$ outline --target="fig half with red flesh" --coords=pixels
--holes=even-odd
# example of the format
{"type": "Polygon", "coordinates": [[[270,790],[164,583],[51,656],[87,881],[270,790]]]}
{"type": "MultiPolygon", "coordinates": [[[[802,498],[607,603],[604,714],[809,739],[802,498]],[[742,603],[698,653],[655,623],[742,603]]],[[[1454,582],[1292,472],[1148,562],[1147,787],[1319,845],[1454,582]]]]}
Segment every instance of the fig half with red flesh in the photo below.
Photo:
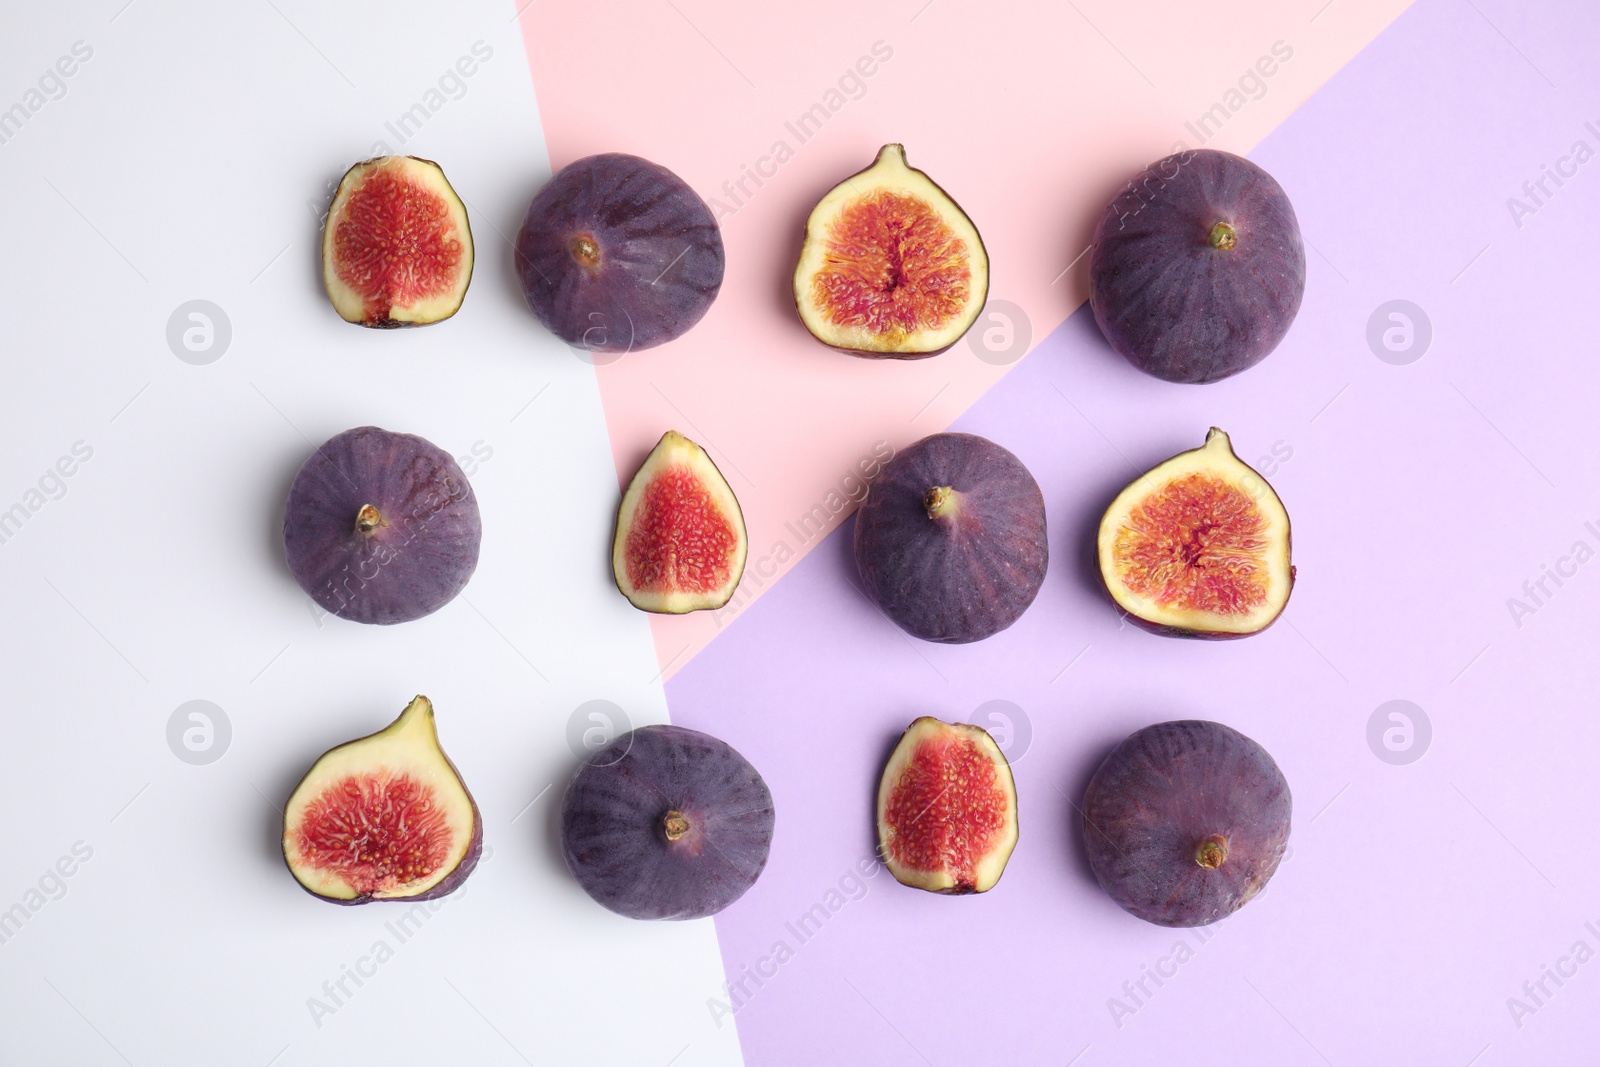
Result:
{"type": "Polygon", "coordinates": [[[951,895],[984,892],[996,885],[1018,840],[1017,796],[1009,763],[990,735],[981,727],[923,716],[915,720],[902,735],[883,772],[878,793],[877,816],[880,855],[895,879],[910,887],[951,895]]]}
{"type": "Polygon", "coordinates": [[[1039,486],[1022,462],[1004,447],[977,435],[950,432],[931,435],[901,451],[883,467],[857,512],[853,549],[866,595],[894,622],[913,635],[929,641],[956,643],[980,641],[1012,625],[1035,600],[1049,564],[1044,500],[1039,486]]]}
{"type": "Polygon", "coordinates": [[[1138,368],[1163,380],[1185,383],[1215,382],[1251,367],[1271,353],[1285,337],[1300,307],[1305,285],[1305,249],[1296,217],[1287,195],[1271,175],[1248,159],[1217,150],[1197,149],[1165,157],[1134,177],[1110,204],[1097,224],[1090,261],[1090,302],[1096,321],[1112,348],[1138,368]]]}
{"type": "Polygon", "coordinates": [[[466,209],[436,162],[409,156],[384,156],[354,164],[340,182],[324,223],[323,268],[325,287],[336,311],[347,321],[376,329],[425,325],[452,317],[462,304],[473,270],[473,243],[466,209]]]}
{"type": "Polygon", "coordinates": [[[1289,516],[1271,485],[1234,454],[1227,434],[1213,426],[1201,448],[1181,453],[1140,476],[1119,494],[1101,518],[1097,544],[1099,573],[1113,601],[1139,626],[1165,635],[1206,638],[1237,638],[1260,632],[1276,620],[1289,599],[1296,573],[1292,564],[1289,516]]]}
{"type": "Polygon", "coordinates": [[[914,359],[934,355],[954,345],[976,320],[986,302],[989,269],[986,250],[975,226],[955,201],[923,172],[908,166],[901,144],[884,144],[872,166],[844,180],[825,195],[810,214],[794,279],[794,294],[800,318],[810,333],[823,343],[862,357],[914,359]]]}
{"type": "Polygon", "coordinates": [[[517,271],[525,298],[544,326],[569,345],[586,351],[619,353],[656,347],[683,335],[707,313],[721,288],[725,259],[720,230],[711,209],[679,176],[664,166],[629,154],[607,153],[581,158],[556,173],[531,201],[515,245],[517,271]]]}
{"type": "Polygon", "coordinates": [[[767,863],[775,817],[771,793],[757,770],[732,747],[712,735],[672,725],[649,725],[618,737],[583,761],[566,789],[560,814],[562,850],[568,868],[589,896],[612,911],[632,918],[680,920],[708,917],[728,907],[754,884],[767,863]]]}
{"type": "Polygon", "coordinates": [[[714,463],[700,446],[673,430],[665,433],[634,476],[622,499],[613,546],[613,571],[619,590],[639,609],[656,613],[678,614],[722,607],[732,596],[743,574],[748,548],[748,539],[738,500],[714,463]]]}
{"type": "Polygon", "coordinates": [[[482,849],[482,822],[477,808],[460,775],[439,744],[431,701],[419,694],[385,730],[333,748],[315,761],[286,803],[282,844],[285,861],[300,885],[319,899],[352,906],[382,900],[417,901],[434,899],[455,890],[477,865],[482,849]]]}
{"type": "Polygon", "coordinates": [[[346,431],[328,440],[307,459],[291,485],[284,521],[284,543],[289,569],[304,591],[327,612],[358,623],[391,624],[418,619],[444,606],[464,588],[476,568],[481,538],[481,521],[475,494],[454,457],[421,437],[368,426],[346,431]]]}
{"type": "Polygon", "coordinates": [[[1156,724],[1134,732],[1106,757],[1087,787],[1083,809],[1085,841],[1090,865],[1103,888],[1123,909],[1148,922],[1171,927],[1201,926],[1225,917],[1252,899],[1273,875],[1284,853],[1290,830],[1291,794],[1280,769],[1261,745],[1234,729],[1215,722],[1192,720],[1156,724]]]}

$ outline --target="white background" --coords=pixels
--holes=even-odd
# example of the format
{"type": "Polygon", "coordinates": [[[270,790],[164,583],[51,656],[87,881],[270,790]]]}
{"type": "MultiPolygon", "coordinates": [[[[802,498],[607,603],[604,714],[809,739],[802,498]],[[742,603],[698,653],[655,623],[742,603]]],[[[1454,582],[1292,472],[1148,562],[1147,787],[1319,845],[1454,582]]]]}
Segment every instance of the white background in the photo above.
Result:
{"type": "Polygon", "coordinates": [[[573,763],[567,720],[585,700],[614,700],[639,724],[667,714],[646,621],[610,589],[607,554],[618,488],[592,370],[540,329],[517,293],[507,240],[549,169],[514,8],[498,0],[446,5],[330,5],[274,0],[224,6],[173,0],[114,0],[74,9],[10,5],[0,36],[0,109],[11,106],[78,40],[94,54],[0,151],[3,214],[0,511],[18,502],[81,439],[94,454],[0,549],[5,701],[0,787],[8,824],[0,860],[0,911],[20,902],[78,841],[94,853],[0,948],[0,1061],[33,1064],[289,1064],[382,1062],[706,1064],[738,1061],[734,1028],[714,1029],[704,1006],[723,981],[712,923],[647,924],[617,918],[587,899],[561,866],[552,818],[573,763]],[[281,512],[289,481],[314,444],[362,423],[420,434],[459,456],[493,450],[472,475],[485,526],[481,566],[462,597],[428,619],[383,629],[318,618],[282,563],[281,512]],[[399,907],[334,908],[303,893],[280,861],[278,805],[321,750],[386,725],[418,691],[434,699],[442,740],[482,807],[489,858],[405,944],[384,929],[399,907]],[[314,199],[377,142],[440,161],[470,210],[479,263],[463,311],[428,329],[377,333],[339,321],[319,287],[314,199]],[[213,300],[231,320],[231,346],[210,366],[180,362],[166,342],[168,316],[191,299],[213,300]],[[168,749],[167,720],[181,703],[213,700],[232,724],[222,759],[194,767],[168,749]],[[405,145],[385,130],[480,40],[494,54],[405,145]],[[382,939],[395,953],[318,1027],[307,1002],[382,939]]]}

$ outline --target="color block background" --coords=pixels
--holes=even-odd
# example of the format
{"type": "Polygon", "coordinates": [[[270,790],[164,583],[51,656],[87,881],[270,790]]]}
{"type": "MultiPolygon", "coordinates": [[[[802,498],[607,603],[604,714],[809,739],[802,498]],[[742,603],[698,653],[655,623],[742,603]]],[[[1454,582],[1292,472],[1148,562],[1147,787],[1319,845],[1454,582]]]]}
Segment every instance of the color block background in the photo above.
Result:
{"type": "Polygon", "coordinates": [[[359,1059],[630,1064],[991,1062],[1566,1063],[1588,1057],[1600,943],[1591,762],[1596,529],[1592,305],[1600,24],[1579,0],[1308,0],[1191,5],[906,3],[758,9],[709,0],[611,4],[316,5],[288,0],[224,9],[177,0],[116,1],[0,15],[0,181],[10,253],[0,264],[0,515],[23,508],[0,542],[6,684],[0,798],[12,816],[0,866],[0,1062],[315,1065],[359,1059]],[[1284,349],[1246,376],[1199,390],[1142,379],[1108,352],[1080,307],[1093,216],[1127,173],[1198,136],[1255,157],[1290,190],[1313,250],[1306,306],[1284,349]],[[935,648],[904,639],[854,591],[847,509],[827,510],[828,536],[788,534],[880,443],[897,448],[953,422],[1017,450],[1048,494],[1054,564],[1042,598],[1012,630],[977,647],[935,648]],[[1228,720],[1275,752],[1296,791],[1294,851],[1264,897],[1204,938],[1145,927],[1112,907],[1085,873],[1070,806],[1103,751],[1137,725],[1183,714],[1228,720]],[[755,760],[777,793],[780,823],[769,872],[716,923],[633,924],[602,911],[574,886],[556,851],[554,812],[585,737],[668,717],[721,734],[755,760]],[[713,313],[680,342],[595,369],[539,330],[516,291],[508,241],[551,168],[596,150],[630,150],[668,164],[719,205],[731,268],[713,313]],[[1084,549],[1100,508],[1133,472],[1193,444],[1215,423],[1270,475],[1295,517],[1301,583],[1280,626],[1227,647],[1168,642],[1125,627],[1092,588],[1084,549]],[[363,422],[422,434],[469,459],[487,530],[480,569],[464,596],[424,622],[375,630],[316,616],[284,570],[276,537],[283,492],[313,443],[363,422]],[[991,313],[967,345],[922,363],[869,364],[823,350],[794,322],[786,290],[802,218],[817,196],[891,138],[959,198],[983,230],[994,265],[991,313]],[[466,887],[401,939],[395,910],[328,908],[299,891],[275,855],[281,801],[317,751],[384,724],[419,690],[437,704],[443,740],[483,807],[490,856],[466,887]],[[334,318],[316,279],[317,218],[333,181],[355,158],[389,150],[439,159],[470,207],[479,268],[462,314],[430,330],[369,334],[334,318]],[[987,721],[1016,761],[1023,840],[1002,885],[984,898],[935,899],[895,886],[871,860],[870,804],[880,763],[904,723],[922,712],[987,721]],[[651,621],[614,595],[604,562],[619,485],[667,425],[706,443],[746,505],[755,564],[736,605],[715,615],[651,621]],[[1432,340],[1380,360],[1368,340],[1395,299],[1420,307],[1432,340]],[[1398,755],[1368,741],[1375,712],[1393,699],[1412,700],[1432,727],[1398,755]],[[213,303],[231,335],[191,364],[169,338],[194,299],[213,303]],[[168,739],[177,709],[199,699],[218,709],[206,764],[168,739]],[[803,140],[788,127],[817,105],[830,117],[803,140]],[[80,444],[93,454],[68,477],[46,477],[80,444]],[[1192,1043],[1217,1027],[1227,1035],[1216,1056],[1192,1043]]]}

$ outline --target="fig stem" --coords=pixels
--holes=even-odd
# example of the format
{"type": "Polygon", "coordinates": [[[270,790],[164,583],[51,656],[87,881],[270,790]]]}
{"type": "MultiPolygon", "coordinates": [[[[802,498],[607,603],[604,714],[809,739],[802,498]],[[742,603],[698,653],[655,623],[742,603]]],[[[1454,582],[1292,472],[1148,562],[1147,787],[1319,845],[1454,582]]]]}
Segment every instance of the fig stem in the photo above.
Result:
{"type": "Polygon", "coordinates": [[[1237,242],[1237,233],[1234,227],[1226,221],[1218,221],[1210,231],[1209,240],[1211,247],[1220,251],[1226,251],[1234,248],[1237,242]]]}
{"type": "Polygon", "coordinates": [[[356,529],[359,534],[372,534],[379,526],[387,525],[381,513],[374,505],[366,504],[359,509],[356,519],[356,529]]]}
{"type": "Polygon", "coordinates": [[[670,842],[679,840],[690,831],[691,825],[686,817],[680,812],[676,810],[669,810],[663,818],[663,828],[666,839],[670,842]]]}
{"type": "Polygon", "coordinates": [[[598,245],[590,234],[585,233],[573,237],[569,245],[570,250],[574,257],[585,267],[593,267],[599,262],[600,252],[598,245]]]}
{"type": "Polygon", "coordinates": [[[1227,838],[1219,834],[1213,834],[1200,842],[1196,849],[1195,860],[1199,866],[1209,869],[1215,869],[1221,866],[1226,859],[1228,852],[1227,838]]]}
{"type": "Polygon", "coordinates": [[[959,494],[948,486],[930,488],[925,494],[923,504],[929,518],[934,519],[953,514],[956,508],[956,502],[959,494]]]}

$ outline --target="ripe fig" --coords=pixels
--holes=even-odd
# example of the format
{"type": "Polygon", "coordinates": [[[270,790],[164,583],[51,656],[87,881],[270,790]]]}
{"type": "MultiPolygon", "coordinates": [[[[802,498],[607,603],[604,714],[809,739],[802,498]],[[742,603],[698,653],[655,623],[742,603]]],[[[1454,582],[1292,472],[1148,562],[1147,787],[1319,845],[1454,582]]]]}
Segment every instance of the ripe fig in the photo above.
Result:
{"type": "Polygon", "coordinates": [[[753,885],[766,865],[774,826],[772,795],[756,770],[730,745],[705,733],[669,725],[650,725],[633,730],[593,753],[579,766],[564,795],[560,817],[563,854],[570,871],[591,898],[613,911],[634,919],[693,919],[712,915],[731,905],[753,885]]]}
{"type": "Polygon", "coordinates": [[[383,900],[422,901],[444,896],[457,888],[475,868],[482,850],[482,822],[477,807],[454,765],[439,746],[431,701],[420,694],[384,730],[330,749],[316,761],[292,793],[284,809],[283,854],[291,873],[310,894],[335,904],[354,905],[383,900]]]}
{"type": "Polygon", "coordinates": [[[1288,601],[1296,575],[1292,562],[1289,515],[1270,485],[1234,454],[1227,434],[1213,426],[1203,447],[1176,455],[1135,479],[1116,497],[1101,519],[1097,542],[1098,565],[1102,580],[1114,602],[1139,626],[1164,635],[1206,638],[1236,638],[1258,633],[1276,620],[1288,601]]]}
{"type": "Polygon", "coordinates": [[[633,605],[648,612],[675,614],[722,607],[731,598],[742,577],[749,543],[740,506],[726,480],[701,447],[674,431],[666,432],[636,473],[622,499],[613,546],[612,563],[617,586],[633,605]]]}
{"type": "Polygon", "coordinates": [[[1010,626],[1031,605],[1042,584],[1049,560],[1043,497],[1036,481],[1015,454],[984,438],[965,433],[939,433],[910,445],[885,464],[858,510],[854,538],[855,557],[866,594],[890,618],[910,634],[932,642],[962,643],[982,640],[1010,626]]]}
{"type": "Polygon", "coordinates": [[[977,319],[985,303],[988,287],[988,255],[976,228],[959,206],[923,172],[908,166],[901,144],[884,144],[873,165],[833,187],[810,213],[794,278],[795,299],[802,323],[822,343],[864,357],[913,359],[935,355],[957,342],[977,319]]]}
{"type": "Polygon", "coordinates": [[[609,153],[582,158],[561,169],[533,198],[516,241],[516,267],[528,305],[549,330],[569,345],[589,351],[618,353],[655,347],[683,335],[706,314],[721,287],[725,256],[719,228],[710,208],[682,179],[665,167],[632,155],[609,153]]]}
{"type": "Polygon", "coordinates": [[[437,163],[411,156],[384,156],[354,164],[341,180],[324,223],[323,270],[326,289],[336,311],[347,321],[374,328],[427,325],[453,316],[461,305],[472,277],[473,246],[467,212],[437,163]]]}
{"type": "Polygon", "coordinates": [[[284,542],[289,569],[304,591],[329,613],[355,622],[389,624],[421,618],[444,606],[465,587],[477,564],[482,527],[476,498],[460,467],[448,453],[422,438],[369,426],[345,431],[323,444],[303,465],[291,485],[284,523],[284,542]]]}
{"type": "Polygon", "coordinates": [[[926,716],[917,718],[903,734],[884,769],[878,793],[877,816],[880,855],[895,879],[908,886],[937,893],[962,894],[985,892],[998,882],[1018,839],[1017,798],[1009,763],[990,735],[979,726],[945,722],[926,716]]]}
{"type": "Polygon", "coordinates": [[[1112,348],[1144,372],[1171,382],[1202,383],[1218,381],[1253,366],[1274,350],[1286,335],[1300,307],[1305,283],[1305,252],[1296,216],[1284,191],[1269,174],[1247,159],[1208,148],[1169,155],[1135,176],[1107,208],[1097,226],[1090,261],[1090,301],[1096,321],[1112,348]]]}
{"type": "Polygon", "coordinates": [[[1124,909],[1148,922],[1171,927],[1202,926],[1223,918],[1246,904],[1269,881],[1283,856],[1290,830],[1291,798],[1287,783],[1271,756],[1255,741],[1220,723],[1205,721],[1177,721],[1148,726],[1132,734],[1107,756],[1087,787],[1082,813],[1089,863],[1104,890],[1124,909]]]}

